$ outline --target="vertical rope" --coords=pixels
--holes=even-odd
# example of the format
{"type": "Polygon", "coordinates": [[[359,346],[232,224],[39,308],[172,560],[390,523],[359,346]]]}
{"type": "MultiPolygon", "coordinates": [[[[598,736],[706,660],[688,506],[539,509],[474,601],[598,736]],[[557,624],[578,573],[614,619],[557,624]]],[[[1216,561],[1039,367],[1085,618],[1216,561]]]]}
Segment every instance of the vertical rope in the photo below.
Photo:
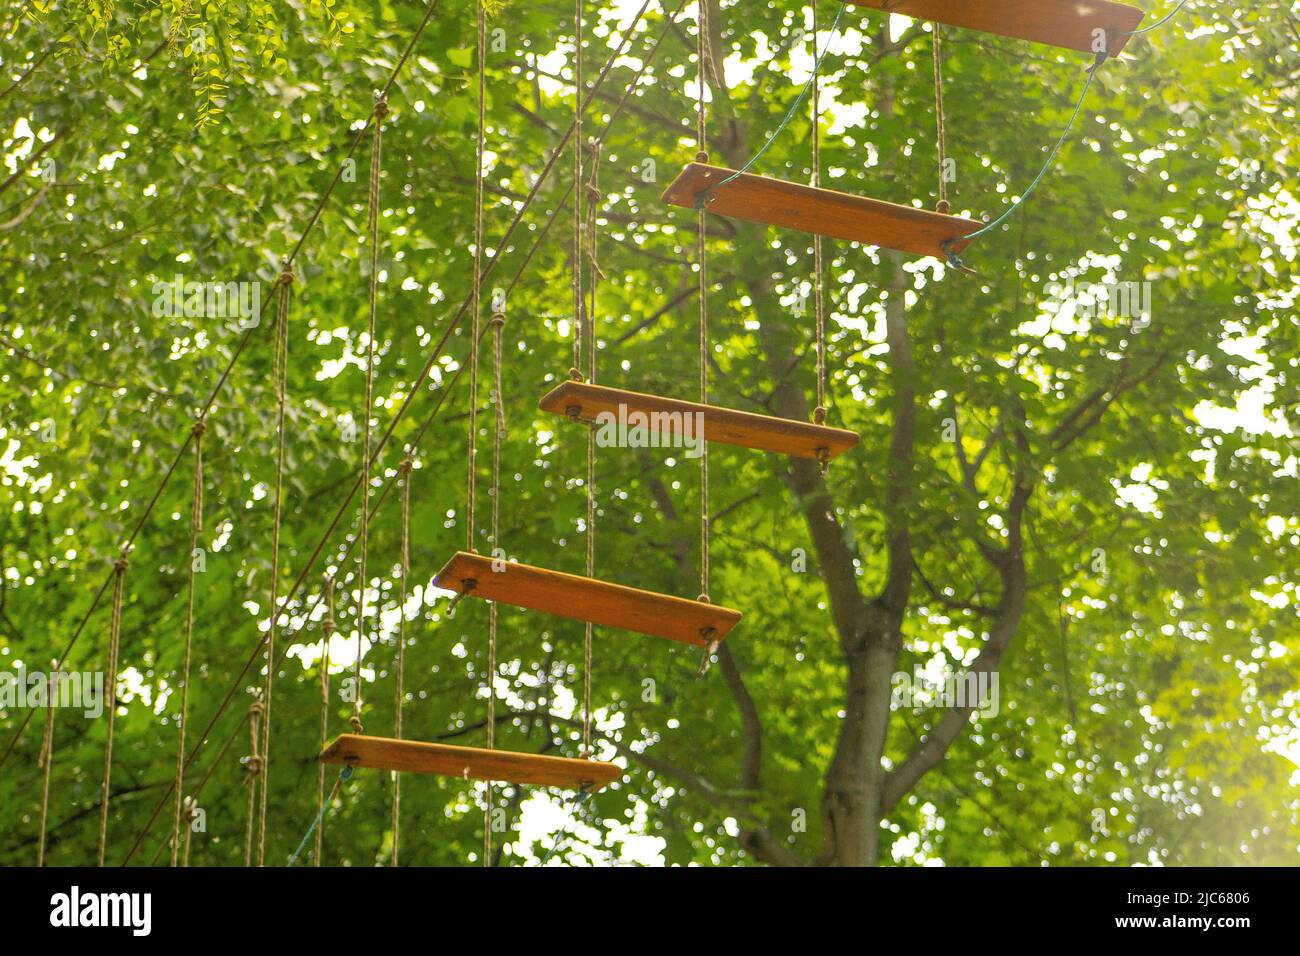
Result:
{"type": "Polygon", "coordinates": [[[195,797],[187,796],[184,800],[184,817],[185,823],[183,849],[180,865],[184,868],[189,867],[191,844],[191,838],[193,830],[193,821],[197,818],[195,797]]]}
{"type": "Polygon", "coordinates": [[[485,148],[485,13],[482,0],[477,1],[477,117],[474,226],[474,274],[471,293],[469,428],[467,456],[467,508],[466,549],[475,553],[475,529],[478,369],[479,361],[479,326],[481,301],[483,224],[483,168],[485,148]]]}
{"type": "Polygon", "coordinates": [[[55,710],[55,696],[59,682],[60,664],[56,659],[52,664],[49,688],[47,692],[47,711],[39,763],[43,770],[43,775],[37,867],[43,867],[46,847],[49,796],[53,751],[53,729],[55,710]]]}
{"type": "MultiPolygon", "coordinates": [[[[706,215],[703,203],[697,203],[697,255],[699,266],[699,402],[703,405],[707,404],[708,396],[707,360],[708,356],[708,293],[706,237],[706,215]]],[[[708,0],[699,0],[697,35],[697,66],[699,71],[697,117],[698,162],[707,162],[706,117],[706,101],[708,42],[708,0]]],[[[700,462],[700,563],[699,600],[707,602],[709,598],[709,526],[708,509],[709,495],[708,442],[702,440],[700,462]]]]}
{"type": "MultiPolygon", "coordinates": [[[[590,179],[587,185],[589,218],[587,232],[590,281],[589,305],[586,311],[585,329],[589,381],[594,385],[597,377],[597,342],[595,332],[597,290],[601,274],[597,257],[598,241],[598,218],[601,202],[601,195],[598,182],[601,154],[601,148],[598,142],[590,157],[590,179]]],[[[596,429],[593,423],[587,430],[587,468],[586,479],[587,501],[585,537],[587,577],[592,578],[595,573],[596,497],[596,429]]],[[[583,731],[582,756],[589,759],[592,755],[592,682],[594,625],[588,620],[584,626],[583,731]]]]}
{"type": "MultiPolygon", "coordinates": [[[[475,273],[472,297],[472,322],[471,343],[472,353],[470,415],[469,550],[474,551],[474,530],[473,523],[475,488],[476,425],[479,319],[481,303],[483,213],[485,130],[485,74],[486,30],[483,0],[477,0],[477,65],[478,69],[477,134],[477,159],[475,185],[475,273]]],[[[488,662],[486,676],[488,695],[486,735],[488,748],[493,749],[495,741],[495,694],[497,602],[491,602],[489,606],[488,662]]],[[[494,398],[497,419],[494,431],[492,522],[491,547],[497,548],[499,444],[500,440],[501,402],[498,393],[494,398]]],[[[484,844],[482,865],[489,868],[492,864],[491,817],[494,792],[491,780],[485,783],[484,804],[484,844]]],[[[500,327],[494,314],[492,322],[494,329],[494,389],[499,390],[500,327]]]]}
{"type": "Polygon", "coordinates": [[[575,0],[575,34],[573,161],[573,228],[572,251],[573,271],[572,284],[574,317],[573,322],[573,352],[570,376],[572,380],[582,381],[581,360],[584,323],[582,249],[583,208],[584,196],[582,185],[584,136],[582,107],[584,88],[583,61],[583,38],[584,32],[582,0],[575,0]]]}
{"type": "MultiPolygon", "coordinates": [[[[820,426],[826,422],[826,341],[823,284],[823,243],[821,234],[815,234],[814,239],[814,300],[816,331],[816,406],[814,410],[814,422],[820,426]]],[[[815,189],[820,186],[821,170],[820,149],[820,92],[818,71],[814,70],[811,80],[812,121],[811,137],[812,147],[812,184],[815,189]]],[[[816,59],[818,22],[816,4],[814,0],[811,13],[812,25],[811,43],[814,59],[816,59]]]]}
{"type": "MultiPolygon", "coordinates": [[[[502,339],[505,317],[503,312],[495,311],[490,320],[493,336],[493,374],[492,397],[494,412],[492,475],[491,540],[494,561],[502,556],[499,539],[500,521],[500,467],[502,442],[505,426],[502,373],[502,339]]],[[[489,604],[488,661],[486,674],[488,694],[486,734],[488,750],[495,748],[495,680],[497,664],[498,607],[495,601],[489,604]]],[[[487,781],[484,809],[484,866],[490,866],[492,849],[491,828],[494,793],[493,782],[487,781]]]]}
{"type": "Polygon", "coordinates": [[[703,163],[708,162],[707,141],[706,97],[706,61],[708,50],[706,35],[708,26],[707,0],[697,0],[697,62],[698,80],[697,115],[697,152],[696,161],[703,163]]]}
{"type": "MultiPolygon", "coordinates": [[[[320,748],[323,753],[328,743],[330,699],[330,670],[332,637],[336,630],[335,611],[335,579],[331,574],[325,578],[327,606],[327,615],[322,624],[322,651],[320,671],[321,704],[320,727],[320,748]]],[[[325,763],[318,761],[317,788],[317,801],[318,813],[321,823],[315,834],[314,866],[321,867],[324,823],[325,793],[325,763]]]]}
{"type": "MultiPolygon", "coordinates": [[[[410,477],[413,466],[410,448],[398,469],[402,478],[400,568],[398,642],[396,661],[396,673],[394,733],[396,739],[403,739],[404,674],[404,662],[406,638],[406,609],[410,563],[409,552],[410,526],[410,477]]],[[[398,867],[400,827],[400,792],[401,776],[399,772],[393,772],[392,810],[392,825],[393,829],[391,866],[398,867]]]]}
{"type": "Polygon", "coordinates": [[[114,737],[115,714],[117,703],[117,681],[124,577],[128,563],[124,552],[114,564],[114,589],[110,624],[109,657],[106,676],[107,692],[107,723],[99,832],[98,866],[103,868],[105,861],[107,828],[110,800],[111,773],[114,737]]]}
{"type": "Polygon", "coordinates": [[[357,636],[357,652],[354,671],[353,711],[350,721],[353,732],[362,734],[362,661],[365,639],[369,517],[371,437],[377,308],[377,292],[380,186],[382,166],[382,126],[388,111],[387,100],[381,95],[374,107],[374,122],[369,176],[368,207],[369,278],[368,287],[368,340],[365,387],[360,524],[359,533],[357,636]]]}
{"type": "Polygon", "coordinates": [[[937,133],[938,185],[938,196],[937,211],[944,214],[949,213],[950,209],[947,193],[947,184],[945,180],[946,148],[945,119],[942,88],[941,49],[941,25],[937,22],[932,22],[932,44],[937,133]]]}
{"type": "Polygon", "coordinates": [[[181,694],[177,750],[177,766],[174,786],[175,796],[171,857],[171,866],[177,866],[180,849],[180,828],[184,798],[184,775],[186,732],[192,652],[196,574],[194,553],[197,548],[202,524],[203,500],[203,474],[202,439],[205,429],[205,421],[201,416],[193,427],[195,462],[192,504],[187,604],[183,661],[181,677],[181,694]]]}
{"type": "Polygon", "coordinates": [[[259,782],[263,767],[259,747],[261,737],[260,728],[260,719],[263,713],[263,703],[256,697],[250,704],[248,715],[250,735],[250,753],[246,765],[248,774],[247,783],[249,790],[245,838],[244,864],[247,868],[252,865],[259,782]]]}
{"type": "Polygon", "coordinates": [[[278,593],[283,495],[283,478],[285,458],[285,416],[288,355],[288,323],[293,274],[287,265],[278,280],[275,357],[275,383],[277,399],[277,455],[276,459],[269,603],[270,612],[266,640],[266,667],[262,703],[265,710],[262,731],[259,769],[260,781],[260,796],[257,831],[257,866],[264,866],[267,810],[268,804],[272,697],[275,665],[275,642],[279,616],[278,593]]]}

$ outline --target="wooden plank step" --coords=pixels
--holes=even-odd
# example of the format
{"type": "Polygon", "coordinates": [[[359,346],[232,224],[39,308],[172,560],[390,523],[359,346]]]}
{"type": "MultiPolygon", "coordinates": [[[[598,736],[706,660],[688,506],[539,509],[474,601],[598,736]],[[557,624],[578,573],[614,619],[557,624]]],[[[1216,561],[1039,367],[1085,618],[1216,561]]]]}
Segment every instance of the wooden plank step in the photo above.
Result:
{"type": "MultiPolygon", "coordinates": [[[[705,208],[714,214],[924,255],[945,258],[944,242],[951,242],[951,252],[958,253],[969,243],[964,237],[982,228],[982,223],[960,217],[746,173],[709,193],[705,208]]],[[[667,203],[694,209],[697,195],[728,178],[734,171],[729,168],[691,162],[662,195],[667,203]]]]}
{"type": "Polygon", "coordinates": [[[607,762],[353,734],[343,734],[334,739],[319,756],[321,762],[403,772],[425,773],[458,778],[566,788],[578,790],[587,787],[596,791],[620,778],[623,769],[607,762]]]}
{"type": "Polygon", "coordinates": [[[1093,49],[1093,30],[1100,29],[1107,31],[1107,53],[1113,57],[1121,51],[1144,16],[1143,11],[1128,5],[1104,0],[847,0],[855,5],[973,30],[1091,53],[1093,49]]]}
{"type": "Polygon", "coordinates": [[[518,563],[505,563],[501,571],[493,571],[491,557],[458,551],[437,574],[434,585],[460,593],[603,626],[614,627],[703,647],[722,639],[743,616],[737,610],[518,563]]]}
{"type": "Polygon", "coordinates": [[[649,434],[674,438],[679,446],[682,434],[698,439],[697,423],[702,422],[705,440],[806,458],[830,460],[858,445],[859,436],[851,431],[771,416],[735,410],[570,380],[551,390],[538,403],[542,410],[592,423],[603,413],[610,413],[615,421],[632,424],[628,417],[638,413],[644,417],[649,434]]]}

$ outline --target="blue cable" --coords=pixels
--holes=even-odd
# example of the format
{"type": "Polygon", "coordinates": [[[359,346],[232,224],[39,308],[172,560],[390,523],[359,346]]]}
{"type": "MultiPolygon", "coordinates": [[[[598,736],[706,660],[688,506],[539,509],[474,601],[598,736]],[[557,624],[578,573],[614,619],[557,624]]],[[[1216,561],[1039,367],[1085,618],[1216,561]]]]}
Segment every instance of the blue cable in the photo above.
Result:
{"type": "Polygon", "coordinates": [[[1147,27],[1133,31],[1128,31],[1126,35],[1132,36],[1145,34],[1161,26],[1175,16],[1182,8],[1186,4],[1187,0],[1180,0],[1179,4],[1169,14],[1147,27]]]}
{"type": "MultiPolygon", "coordinates": [[[[1016,212],[1051,168],[1059,151],[1067,138],[1078,116],[1096,71],[1107,58],[1106,52],[1098,52],[1093,65],[1089,68],[1088,76],[1068,125],[1049,156],[1044,166],[1021,196],[1020,200],[1014,204],[1001,215],[975,232],[963,237],[967,241],[975,239],[999,225],[1016,212]]],[[[1127,31],[1125,35],[1135,36],[1147,33],[1170,21],[1186,4],[1188,0],[1180,0],[1176,7],[1162,18],[1149,26],[1139,30],[1127,31]]],[[[951,240],[942,246],[947,254],[947,262],[952,267],[961,269],[962,263],[960,257],[948,250],[951,240]]]]}
{"type": "MultiPolygon", "coordinates": [[[[559,848],[562,842],[568,835],[568,826],[566,822],[565,827],[558,833],[551,847],[546,854],[539,862],[538,866],[543,866],[555,853],[559,848]]],[[[591,796],[590,791],[584,790],[573,804],[575,810],[591,796]]]]}
{"type": "Polygon", "coordinates": [[[734,180],[746,172],[761,158],[787,126],[800,107],[810,89],[813,79],[819,75],[823,61],[834,40],[847,3],[841,3],[832,25],[826,46],[816,58],[812,72],[798,96],[776,129],[759,150],[738,170],[715,185],[697,194],[695,201],[696,208],[700,208],[707,194],[734,180]]]}
{"type": "MultiPolygon", "coordinates": [[[[307,843],[321,822],[332,801],[333,789],[330,796],[331,800],[326,800],[294,852],[290,857],[286,865],[290,867],[294,866],[307,843]]],[[[340,773],[338,782],[348,781],[353,774],[352,766],[346,766],[340,773]]]]}
{"type": "MultiPolygon", "coordinates": [[[[1056,143],[1043,166],[1030,184],[1021,195],[1019,201],[1015,202],[999,216],[976,231],[962,238],[969,241],[985,234],[1001,224],[1018,211],[1054,164],[1057,156],[1069,135],[1078,117],[1097,70],[1106,60],[1108,55],[1105,51],[1097,53],[1094,64],[1088,69],[1087,78],[1068,124],[1056,143]]],[[[961,268],[962,264],[960,257],[948,250],[949,241],[944,243],[948,264],[954,268],[961,268]]]]}

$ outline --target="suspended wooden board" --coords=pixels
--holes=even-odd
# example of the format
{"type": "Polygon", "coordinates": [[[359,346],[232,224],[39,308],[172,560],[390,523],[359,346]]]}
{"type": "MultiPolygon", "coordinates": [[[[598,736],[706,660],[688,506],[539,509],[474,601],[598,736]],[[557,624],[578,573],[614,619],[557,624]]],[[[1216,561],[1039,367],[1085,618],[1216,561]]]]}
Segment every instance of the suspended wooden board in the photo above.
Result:
{"type": "Polygon", "coordinates": [[[491,557],[458,551],[436,576],[434,585],[460,593],[473,581],[469,595],[603,626],[615,627],[698,646],[721,640],[742,617],[738,611],[701,602],[517,563],[504,563],[504,570],[493,571],[491,557]]]}
{"type": "Polygon", "coordinates": [[[1144,16],[1144,12],[1129,5],[1102,0],[847,0],[856,5],[963,28],[1092,53],[1095,29],[1107,31],[1107,53],[1112,56],[1120,52],[1144,16]]]}
{"type": "Polygon", "coordinates": [[[586,787],[597,790],[618,779],[623,771],[615,764],[597,761],[352,734],[343,734],[334,739],[319,756],[321,762],[403,772],[424,773],[467,779],[580,789],[586,787]]]}
{"type": "MultiPolygon", "coordinates": [[[[960,217],[745,173],[707,195],[705,209],[715,214],[889,248],[920,255],[945,257],[944,242],[951,242],[950,250],[957,254],[969,243],[964,237],[982,228],[982,223],[960,217]]],[[[733,175],[733,169],[691,162],[662,195],[667,203],[694,209],[696,196],[733,175]]]]}
{"type": "Polygon", "coordinates": [[[812,459],[831,459],[854,447],[859,441],[858,435],[847,430],[580,382],[566,381],[546,394],[539,403],[542,410],[568,416],[572,411],[580,421],[593,422],[602,413],[608,413],[626,423],[635,412],[645,416],[647,432],[656,436],[682,436],[683,422],[689,420],[689,436],[697,438],[696,423],[702,421],[705,440],[812,459]]]}

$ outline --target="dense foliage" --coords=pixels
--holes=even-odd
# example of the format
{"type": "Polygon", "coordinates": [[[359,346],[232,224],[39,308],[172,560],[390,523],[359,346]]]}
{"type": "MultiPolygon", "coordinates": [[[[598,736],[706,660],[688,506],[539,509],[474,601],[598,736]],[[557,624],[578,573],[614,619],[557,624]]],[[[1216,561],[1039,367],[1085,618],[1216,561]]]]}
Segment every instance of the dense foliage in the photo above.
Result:
{"type": "MultiPolygon", "coordinates": [[[[608,858],[686,863],[1274,863],[1294,861],[1300,836],[1296,767],[1300,509],[1294,427],[1300,380],[1295,233],[1300,19],[1286,0],[1231,6],[1197,1],[1102,68],[1056,168],[1017,215],[964,254],[977,275],[842,242],[827,242],[830,422],[861,433],[861,446],[829,469],[717,444],[712,448],[712,599],[746,613],[703,680],[690,647],[598,630],[593,671],[599,754],[627,764],[625,780],[582,804],[507,790],[503,865],[542,857],[567,827],[553,862],[608,858]],[[894,674],[996,671],[1001,701],[996,715],[889,705],[894,674]],[[1067,283],[1150,282],[1150,323],[1083,313],[1058,293],[1067,283]]],[[[248,708],[258,669],[234,685],[265,627],[271,573],[285,591],[310,559],[360,469],[369,252],[364,241],[368,138],[302,248],[290,311],[286,499],[281,568],[270,567],[276,414],[270,288],[423,14],[420,2],[33,2],[13,4],[0,33],[0,357],[0,650],[5,668],[43,668],[71,637],[241,339],[235,319],[155,314],[160,281],[261,282],[264,319],[218,394],[205,438],[205,567],[197,594],[190,746],[233,684],[237,693],[193,765],[207,824],[191,848],[196,865],[243,861],[248,708]]],[[[635,95],[610,127],[600,159],[599,381],[691,399],[697,377],[694,213],[661,203],[662,188],[693,155],[694,5],[668,26],[672,4],[651,4],[587,120],[597,137],[658,36],[666,35],[635,95]]],[[[384,146],[374,429],[386,429],[473,281],[474,6],[442,0],[391,92],[384,146]]],[[[502,545],[513,559],[579,573],[585,560],[584,429],[536,410],[539,396],[569,372],[572,214],[564,208],[531,262],[523,259],[573,176],[563,157],[485,285],[510,289],[505,333],[502,545]]],[[[469,599],[449,618],[429,579],[465,538],[465,467],[468,334],[459,329],[378,460],[375,503],[424,424],[411,481],[412,592],[405,673],[407,736],[474,744],[484,741],[487,607],[469,599]]],[[[127,574],[108,858],[123,859],[173,779],[189,541],[192,458],[185,454],[136,540],[127,574]]],[[[824,182],[851,193],[934,206],[937,182],[929,26],[850,5],[824,69],[824,182]]],[[[987,35],[944,30],[945,103],[953,212],[991,219],[1032,179],[1072,113],[1089,56],[987,35]]],[[[808,420],[814,393],[811,241],[806,235],[710,220],[711,400],[808,420]]],[[[572,118],[573,5],[508,2],[489,11],[485,238],[490,253],[572,118]]],[[[315,815],[322,576],[332,566],[341,578],[334,690],[353,651],[355,500],[299,593],[273,704],[269,860],[283,861],[315,815]]],[[[599,450],[597,573],[625,583],[692,597],[697,593],[697,462],[656,449],[599,450]]],[[[716,162],[741,165],[778,125],[808,76],[807,7],[751,2],[713,5],[715,77],[708,146],[716,162]]],[[[498,747],[577,755],[582,673],[582,625],[501,607],[498,747]]],[[[51,791],[50,862],[94,860],[106,721],[58,714],[51,791]]],[[[483,818],[468,784],[408,776],[402,786],[402,862],[458,865],[478,859],[483,818]]],[[[377,503],[370,538],[370,612],[384,638],[366,652],[365,726],[392,729],[400,514],[395,490],[377,503]]],[[[387,775],[360,773],[343,787],[325,830],[325,863],[382,864],[392,839],[387,775]]],[[[0,862],[34,862],[40,798],[40,712],[0,773],[0,862]]],[[[811,152],[806,101],[755,171],[807,182],[811,152]]],[[[640,4],[586,8],[586,79],[594,77],[640,4]]],[[[87,672],[105,667],[110,593],[99,602],[67,665],[87,672]]],[[[491,420],[486,356],[479,387],[480,491],[487,490],[491,420]]],[[[148,862],[169,834],[170,803],[132,862],[148,862]]],[[[0,748],[28,713],[0,710],[0,748]]],[[[345,731],[349,705],[335,698],[330,731],[345,731]]]]}

